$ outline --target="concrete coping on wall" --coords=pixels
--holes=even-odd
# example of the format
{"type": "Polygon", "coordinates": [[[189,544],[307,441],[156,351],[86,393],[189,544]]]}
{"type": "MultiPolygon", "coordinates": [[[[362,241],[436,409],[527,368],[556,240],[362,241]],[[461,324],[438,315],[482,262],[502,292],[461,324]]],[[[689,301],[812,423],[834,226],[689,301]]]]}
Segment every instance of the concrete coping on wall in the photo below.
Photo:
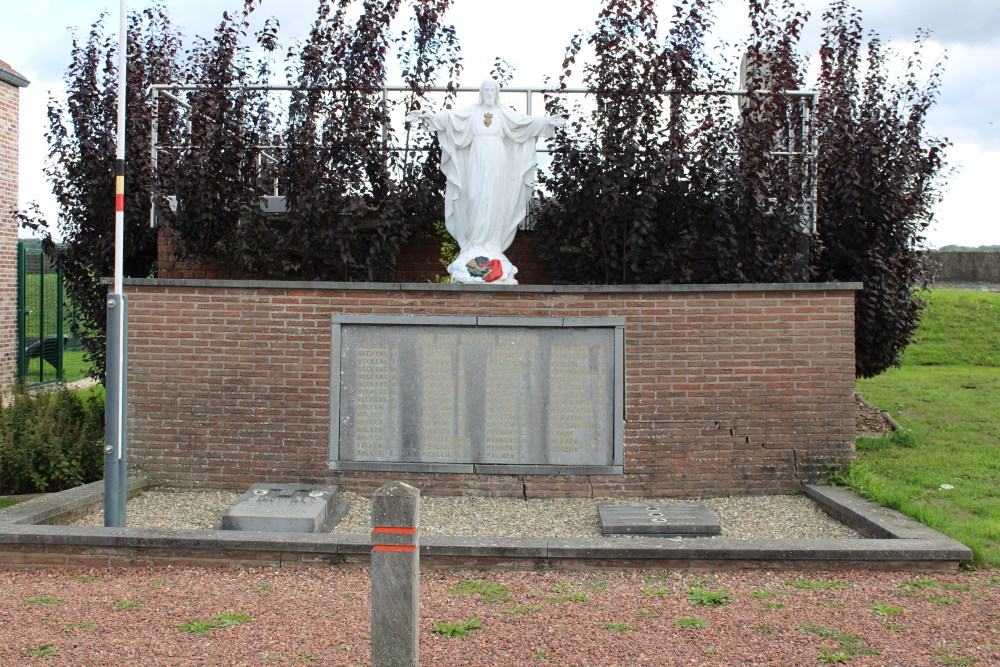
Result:
{"type": "MultiPolygon", "coordinates": [[[[805,292],[857,291],[864,289],[861,282],[770,283],[722,284],[653,284],[631,285],[524,285],[466,284],[350,282],[259,280],[175,279],[128,279],[122,284],[134,287],[171,287],[229,289],[347,291],[437,292],[510,292],[520,294],[627,294],[670,293],[687,294],[698,293],[805,292]]],[[[110,279],[103,279],[102,283],[111,284],[110,279]]]]}
{"type": "MultiPolygon", "coordinates": [[[[579,568],[600,567],[623,568],[659,566],[728,569],[751,567],[830,569],[862,568],[916,570],[953,568],[973,557],[970,548],[893,510],[879,506],[845,489],[807,484],[803,491],[828,513],[869,538],[865,539],[776,539],[742,540],[719,538],[603,538],[581,539],[532,538],[427,537],[420,540],[420,555],[424,566],[492,567],[502,569],[579,568]]],[[[31,565],[39,553],[46,564],[168,564],[174,562],[213,564],[257,563],[277,565],[307,562],[329,564],[366,562],[371,552],[371,534],[328,534],[102,528],[36,524],[41,521],[54,522],[61,516],[56,510],[66,498],[64,517],[85,507],[97,508],[103,500],[102,481],[57,494],[53,494],[0,510],[0,557],[0,563],[31,565]]],[[[145,488],[145,480],[130,479],[130,492],[145,488]]]]}

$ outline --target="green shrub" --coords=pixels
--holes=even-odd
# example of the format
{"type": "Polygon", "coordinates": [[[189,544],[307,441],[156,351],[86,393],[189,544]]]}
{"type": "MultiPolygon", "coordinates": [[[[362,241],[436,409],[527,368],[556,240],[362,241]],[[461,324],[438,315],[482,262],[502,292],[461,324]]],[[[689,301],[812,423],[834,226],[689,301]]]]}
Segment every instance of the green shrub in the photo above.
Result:
{"type": "Polygon", "coordinates": [[[103,475],[104,401],[100,394],[88,393],[86,399],[68,390],[31,396],[23,387],[15,390],[8,404],[0,410],[0,494],[13,494],[58,491],[100,479],[103,475]]]}

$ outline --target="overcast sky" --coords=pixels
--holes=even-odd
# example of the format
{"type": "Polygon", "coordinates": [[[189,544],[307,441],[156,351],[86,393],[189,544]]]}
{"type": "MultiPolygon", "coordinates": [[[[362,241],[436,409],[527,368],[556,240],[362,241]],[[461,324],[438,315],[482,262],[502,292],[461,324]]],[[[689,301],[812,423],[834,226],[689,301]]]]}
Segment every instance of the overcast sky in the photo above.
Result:
{"type": "MultiPolygon", "coordinates": [[[[1000,217],[994,193],[1000,171],[1000,0],[855,0],[862,10],[864,27],[895,43],[900,52],[908,53],[917,29],[926,28],[933,34],[925,55],[929,61],[948,53],[940,100],[929,116],[929,135],[948,137],[954,143],[947,154],[954,169],[928,238],[933,246],[1000,244],[1000,217]]],[[[21,94],[21,202],[38,201],[51,216],[56,211],[41,171],[47,149],[44,138],[48,93],[59,94],[70,51],[70,27],[76,27],[83,36],[102,10],[110,12],[109,33],[117,30],[119,2],[98,0],[0,0],[0,23],[3,27],[0,57],[32,82],[21,94]]],[[[462,85],[474,87],[488,74],[495,56],[502,56],[516,68],[512,85],[538,86],[546,75],[556,76],[565,48],[575,31],[593,26],[601,0],[509,0],[496,4],[475,0],[455,0],[447,19],[456,26],[463,52],[465,69],[462,85]]],[[[186,38],[210,34],[225,10],[241,7],[243,0],[166,0],[169,13],[186,38]]],[[[265,0],[257,12],[259,19],[274,15],[280,20],[283,48],[306,36],[315,13],[317,0],[265,0]]],[[[747,35],[747,0],[723,0],[718,3],[716,37],[736,43],[747,35]]],[[[822,12],[828,3],[820,0],[802,0],[799,5],[813,13],[803,39],[803,52],[817,53],[822,12]]],[[[666,22],[672,14],[673,2],[658,1],[660,20],[666,22]]],[[[145,0],[129,0],[129,9],[145,7],[145,0]]]]}

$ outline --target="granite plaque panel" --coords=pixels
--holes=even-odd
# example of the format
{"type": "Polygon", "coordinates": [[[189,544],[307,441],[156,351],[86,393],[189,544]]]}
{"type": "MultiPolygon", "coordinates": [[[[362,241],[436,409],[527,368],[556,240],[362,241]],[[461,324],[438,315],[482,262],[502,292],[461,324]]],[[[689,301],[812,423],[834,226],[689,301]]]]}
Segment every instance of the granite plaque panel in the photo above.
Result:
{"type": "Polygon", "coordinates": [[[405,463],[426,466],[471,465],[616,466],[616,439],[621,412],[619,404],[620,330],[606,326],[566,326],[562,319],[549,327],[527,318],[521,326],[499,325],[449,326],[447,318],[401,318],[407,325],[357,322],[335,323],[334,403],[331,430],[331,466],[344,462],[382,464],[405,463]]]}
{"type": "Polygon", "coordinates": [[[670,536],[707,536],[721,534],[721,527],[716,518],[706,505],[699,503],[684,504],[678,503],[654,504],[599,504],[598,509],[602,534],[632,534],[670,536]]]}
{"type": "Polygon", "coordinates": [[[281,532],[302,532],[313,533],[328,529],[340,521],[347,511],[348,502],[337,498],[337,486],[313,486],[293,484],[262,484],[254,486],[242,496],[240,500],[224,514],[219,529],[226,530],[281,532]]]}

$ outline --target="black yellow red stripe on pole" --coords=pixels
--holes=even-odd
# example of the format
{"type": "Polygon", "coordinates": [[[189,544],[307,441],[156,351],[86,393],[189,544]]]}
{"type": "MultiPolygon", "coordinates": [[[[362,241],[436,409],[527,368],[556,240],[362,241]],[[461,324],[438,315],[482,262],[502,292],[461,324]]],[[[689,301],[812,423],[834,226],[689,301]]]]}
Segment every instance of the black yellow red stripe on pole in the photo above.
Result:
{"type": "Polygon", "coordinates": [[[124,210],[124,171],[125,165],[123,159],[117,159],[115,165],[115,210],[116,214],[123,214],[124,210]]]}

